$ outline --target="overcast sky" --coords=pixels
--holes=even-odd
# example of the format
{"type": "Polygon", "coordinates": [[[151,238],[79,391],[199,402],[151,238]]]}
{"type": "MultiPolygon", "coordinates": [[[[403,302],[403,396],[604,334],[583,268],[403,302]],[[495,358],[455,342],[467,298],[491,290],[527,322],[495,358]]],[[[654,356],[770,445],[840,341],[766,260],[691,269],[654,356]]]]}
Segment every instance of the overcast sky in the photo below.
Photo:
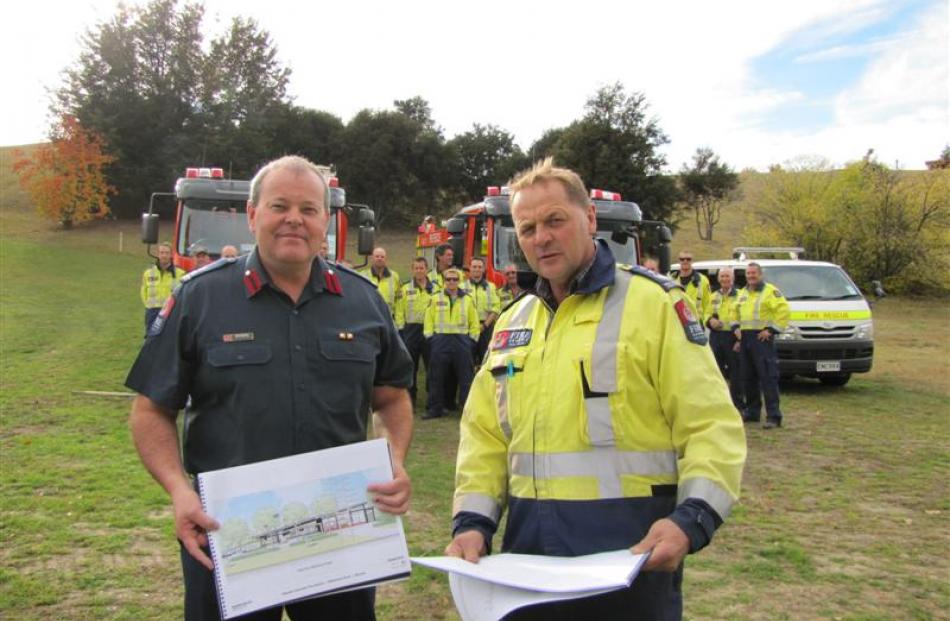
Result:
{"type": "MultiPolygon", "coordinates": [[[[767,0],[620,2],[604,0],[534,2],[513,0],[372,2],[361,0],[304,3],[287,0],[204,0],[206,40],[222,32],[233,15],[254,17],[274,38],[282,62],[292,70],[290,92],[298,105],[329,111],[347,121],[362,108],[391,108],[393,100],[419,95],[428,100],[447,137],[469,130],[474,122],[494,124],[512,133],[525,150],[548,128],[563,126],[582,115],[585,102],[599,87],[619,81],[630,91],[642,91],[671,142],[664,148],[670,170],[676,171],[700,145],[713,148],[730,166],[761,169],[802,156],[821,156],[836,164],[860,158],[872,147],[881,162],[920,169],[950,142],[950,18],[947,0],[767,0]]],[[[0,100],[0,146],[44,141],[47,127],[48,89],[60,84],[62,70],[77,60],[82,31],[114,15],[116,0],[77,0],[67,3],[34,0],[5,5],[5,29],[1,42],[3,96],[0,100]]]]}

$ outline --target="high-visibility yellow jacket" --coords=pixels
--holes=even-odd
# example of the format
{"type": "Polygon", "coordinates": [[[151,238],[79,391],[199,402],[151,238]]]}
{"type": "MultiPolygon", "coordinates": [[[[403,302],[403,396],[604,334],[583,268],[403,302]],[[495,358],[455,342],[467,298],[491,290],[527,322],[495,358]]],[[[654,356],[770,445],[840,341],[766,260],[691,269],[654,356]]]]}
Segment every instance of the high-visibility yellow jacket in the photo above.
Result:
{"type": "Polygon", "coordinates": [[[469,279],[465,284],[465,289],[467,293],[473,297],[480,322],[485,320],[490,313],[499,314],[501,309],[501,304],[497,289],[494,284],[483,278],[479,283],[469,279]]]}
{"type": "Polygon", "coordinates": [[[187,273],[183,269],[172,265],[166,270],[161,270],[157,264],[150,267],[143,272],[142,282],[140,290],[140,298],[146,308],[161,308],[181,279],[187,273]]]}
{"type": "MultiPolygon", "coordinates": [[[[500,307],[503,309],[509,304],[513,301],[516,296],[508,286],[509,285],[505,285],[498,290],[499,297],[500,301],[500,307]]],[[[519,293],[523,290],[519,290],[519,293]]]]}
{"type": "Polygon", "coordinates": [[[616,267],[604,244],[587,278],[555,311],[534,294],[527,294],[503,312],[496,324],[490,349],[476,376],[462,416],[453,513],[456,533],[472,529],[491,535],[504,511],[509,511],[503,551],[572,556],[633,546],[657,519],[670,517],[688,534],[692,551],[705,545],[738,497],[746,449],[743,427],[701,328],[679,286],[638,267],[625,271],[616,267]]]}
{"type": "Polygon", "coordinates": [[[733,286],[727,295],[724,295],[721,289],[711,294],[710,312],[709,316],[706,320],[706,324],[711,330],[722,331],[731,331],[738,322],[738,307],[739,291],[733,286]],[[723,323],[719,328],[712,328],[709,324],[709,320],[713,318],[717,319],[723,323]]]}
{"type": "Polygon", "coordinates": [[[425,314],[433,296],[437,291],[434,285],[427,279],[425,287],[418,287],[414,279],[402,286],[401,297],[397,302],[395,319],[397,328],[404,328],[406,324],[424,324],[425,314]]]}
{"type": "Polygon", "coordinates": [[[480,332],[480,325],[475,307],[471,296],[460,290],[454,298],[443,291],[434,294],[426,311],[423,332],[426,338],[439,334],[466,334],[474,340],[478,339],[480,332]]]}
{"type": "Polygon", "coordinates": [[[396,304],[401,295],[401,284],[398,273],[386,267],[378,277],[374,272],[371,267],[367,267],[358,272],[367,278],[377,286],[377,290],[388,306],[391,314],[395,317],[396,304]]]}
{"type": "MultiPolygon", "coordinates": [[[[686,295],[693,303],[700,316],[699,318],[703,325],[707,321],[711,314],[711,288],[707,277],[704,275],[694,270],[691,274],[687,282],[684,286],[686,295]]],[[[682,282],[678,276],[676,280],[682,286],[682,282]]]]}
{"type": "Polygon", "coordinates": [[[779,289],[773,285],[764,281],[754,290],[750,285],[739,291],[737,305],[738,314],[733,327],[738,327],[742,330],[751,330],[760,331],[767,328],[774,333],[779,333],[785,330],[788,326],[790,311],[788,302],[779,289]]]}

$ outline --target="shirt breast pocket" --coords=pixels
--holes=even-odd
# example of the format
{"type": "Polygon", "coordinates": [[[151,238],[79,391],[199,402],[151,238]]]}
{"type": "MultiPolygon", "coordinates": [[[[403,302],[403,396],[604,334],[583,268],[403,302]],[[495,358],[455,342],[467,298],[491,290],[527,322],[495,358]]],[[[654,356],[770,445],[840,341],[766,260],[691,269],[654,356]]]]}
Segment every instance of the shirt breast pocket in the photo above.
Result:
{"type": "Polygon", "coordinates": [[[241,408],[249,412],[259,412],[267,410],[274,380],[271,362],[273,357],[270,343],[240,343],[218,344],[209,347],[206,353],[208,380],[201,382],[216,394],[218,399],[226,399],[233,404],[240,404],[241,408]]]}
{"type": "Polygon", "coordinates": [[[210,348],[207,353],[208,364],[214,367],[220,369],[250,365],[265,365],[272,359],[272,352],[269,345],[261,343],[245,344],[234,344],[220,345],[210,348]]]}
{"type": "Polygon", "coordinates": [[[358,336],[351,340],[341,340],[329,338],[317,339],[315,351],[310,360],[317,382],[324,388],[313,393],[318,405],[330,411],[358,411],[371,393],[375,374],[375,362],[379,349],[374,343],[361,341],[358,336]]]}

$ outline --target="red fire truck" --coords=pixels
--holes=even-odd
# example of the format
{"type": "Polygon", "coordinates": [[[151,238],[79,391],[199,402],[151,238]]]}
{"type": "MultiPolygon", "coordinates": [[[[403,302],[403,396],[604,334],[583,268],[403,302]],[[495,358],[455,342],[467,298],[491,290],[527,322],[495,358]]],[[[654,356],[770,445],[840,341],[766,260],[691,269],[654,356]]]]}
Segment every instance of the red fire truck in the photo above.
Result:
{"type": "MultiPolygon", "coordinates": [[[[510,209],[508,187],[489,186],[483,201],[464,207],[447,221],[446,226],[455,261],[460,266],[467,266],[473,256],[483,256],[486,262],[486,277],[500,287],[505,283],[503,272],[506,265],[513,264],[518,268],[521,286],[532,286],[534,277],[518,244],[510,209]]],[[[669,241],[673,238],[669,229],[664,222],[643,220],[639,205],[630,201],[622,201],[621,194],[593,188],[589,194],[596,209],[597,223],[596,237],[604,239],[610,247],[618,263],[640,265],[643,252],[644,239],[649,234],[654,240],[655,251],[658,256],[661,273],[667,273],[670,263],[669,241]]]]}
{"type": "MultiPolygon", "coordinates": [[[[174,264],[188,271],[195,267],[194,248],[204,247],[213,259],[219,258],[222,246],[234,245],[240,254],[245,254],[254,247],[255,241],[247,222],[246,207],[249,195],[250,181],[226,179],[222,168],[187,168],[184,176],[176,181],[174,192],[156,192],[151,195],[148,213],[142,213],[142,242],[150,245],[157,243],[159,238],[159,215],[156,211],[156,199],[173,198],[175,202],[175,226],[172,240],[174,264]]],[[[345,192],[329,167],[320,167],[330,189],[330,217],[327,234],[330,260],[341,261],[345,259],[348,220],[354,208],[359,207],[359,253],[365,255],[372,254],[374,238],[374,213],[364,206],[347,205],[345,192]]]]}

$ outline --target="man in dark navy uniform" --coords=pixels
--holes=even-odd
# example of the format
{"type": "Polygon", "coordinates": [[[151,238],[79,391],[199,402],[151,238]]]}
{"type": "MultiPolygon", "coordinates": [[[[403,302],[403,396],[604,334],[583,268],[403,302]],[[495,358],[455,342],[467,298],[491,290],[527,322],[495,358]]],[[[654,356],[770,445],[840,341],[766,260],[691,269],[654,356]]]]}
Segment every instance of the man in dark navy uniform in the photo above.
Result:
{"type": "MultiPolygon", "coordinates": [[[[411,384],[412,364],[385,304],[370,283],[354,273],[330,264],[317,256],[328,224],[328,186],[315,166],[301,157],[285,157],[269,163],[252,179],[247,221],[258,245],[248,256],[218,262],[188,276],[160,313],[125,383],[137,393],[130,418],[131,433],[144,465],[171,496],[177,537],[182,547],[186,619],[219,619],[205,533],[218,525],[202,508],[190,477],[202,472],[352,443],[366,440],[369,412],[377,412],[390,442],[395,476],[391,483],[369,485],[368,491],[381,510],[398,515],[407,511],[411,484],[403,465],[411,438],[412,412],[406,388],[411,384]],[[179,456],[175,419],[190,397],[184,420],[184,468],[179,456]]],[[[286,608],[291,619],[375,619],[373,588],[290,603],[286,608]]],[[[278,621],[283,611],[278,607],[245,617],[278,621]]]]}

